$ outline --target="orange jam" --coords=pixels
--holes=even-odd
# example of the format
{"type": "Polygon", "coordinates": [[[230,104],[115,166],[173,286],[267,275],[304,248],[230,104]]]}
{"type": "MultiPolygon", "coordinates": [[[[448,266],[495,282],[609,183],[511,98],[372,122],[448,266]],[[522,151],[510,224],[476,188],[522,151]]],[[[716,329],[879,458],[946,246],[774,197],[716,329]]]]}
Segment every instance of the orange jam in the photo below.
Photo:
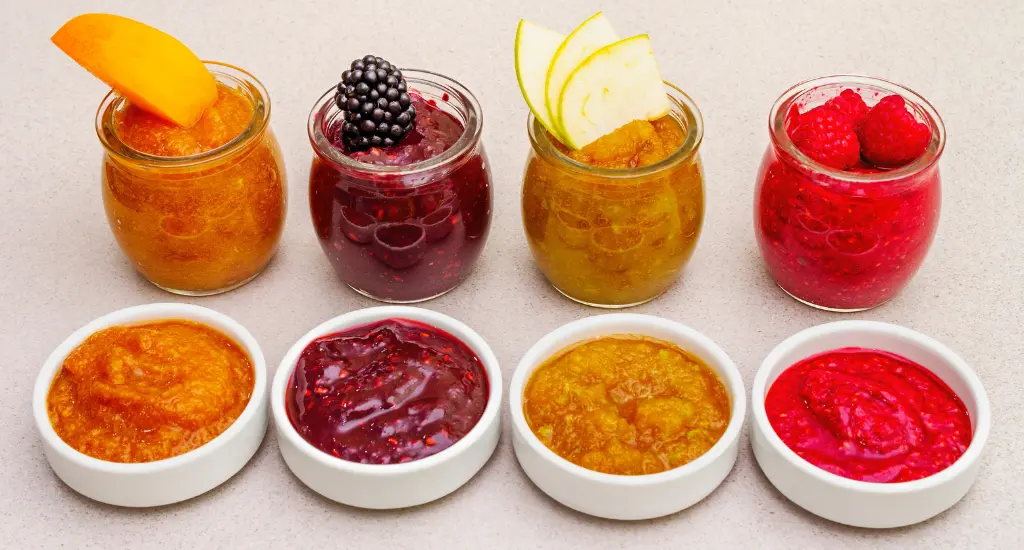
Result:
{"type": "Polygon", "coordinates": [[[239,90],[218,82],[218,96],[216,102],[204,112],[199,121],[191,127],[184,128],[148,112],[130,103],[114,113],[114,124],[116,133],[124,143],[133,149],[150,155],[179,157],[199,154],[220,147],[242,134],[251,122],[254,114],[254,104],[239,90]]]}
{"type": "Polygon", "coordinates": [[[524,395],[524,413],[532,432],[553,452],[575,464],[594,471],[623,475],[653,474],[682,466],[703,455],[721,438],[730,420],[730,403],[724,385],[707,366],[677,346],[660,340],[640,336],[622,335],[589,340],[562,351],[538,367],[529,378],[524,395]]]}
{"type": "Polygon", "coordinates": [[[93,334],[69,354],[51,384],[47,401],[49,419],[58,436],[75,450],[102,460],[125,463],[149,462],[173,457],[200,447],[220,434],[236,420],[248,404],[254,388],[254,368],[246,352],[227,336],[205,325],[185,320],[162,320],[135,325],[109,327],[93,334]]]}
{"type": "Polygon", "coordinates": [[[218,85],[218,98],[193,127],[184,128],[157,117],[124,100],[113,102],[102,116],[101,134],[111,143],[105,156],[103,174],[103,197],[109,224],[122,250],[141,274],[165,290],[194,295],[210,294],[234,288],[254,277],[268,264],[276,249],[284,223],[286,195],[283,159],[277,143],[265,119],[268,107],[255,87],[218,85]],[[155,157],[138,157],[137,152],[155,157]]]}
{"type": "Polygon", "coordinates": [[[540,269],[558,290],[579,302],[603,306],[627,306],[645,302],[664,292],[675,282],[695,248],[704,216],[703,173],[697,153],[659,168],[645,169],[668,159],[681,150],[687,131],[671,114],[652,122],[635,120],[578,151],[570,151],[548,135],[553,148],[536,147],[528,162],[523,189],[523,218],[528,241],[540,269]]]}

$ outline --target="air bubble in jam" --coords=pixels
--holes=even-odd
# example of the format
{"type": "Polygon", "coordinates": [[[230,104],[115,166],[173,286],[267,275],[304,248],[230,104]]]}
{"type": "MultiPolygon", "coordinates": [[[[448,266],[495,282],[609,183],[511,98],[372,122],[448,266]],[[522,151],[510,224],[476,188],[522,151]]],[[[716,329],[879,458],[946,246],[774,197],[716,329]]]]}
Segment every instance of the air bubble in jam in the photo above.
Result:
{"type": "Polygon", "coordinates": [[[441,330],[410,320],[391,319],[321,337],[309,344],[299,358],[287,393],[286,408],[291,423],[303,438],[321,451],[348,461],[370,464],[392,464],[421,459],[443,451],[464,437],[481,418],[488,402],[489,383],[481,361],[465,344],[441,330]]]}

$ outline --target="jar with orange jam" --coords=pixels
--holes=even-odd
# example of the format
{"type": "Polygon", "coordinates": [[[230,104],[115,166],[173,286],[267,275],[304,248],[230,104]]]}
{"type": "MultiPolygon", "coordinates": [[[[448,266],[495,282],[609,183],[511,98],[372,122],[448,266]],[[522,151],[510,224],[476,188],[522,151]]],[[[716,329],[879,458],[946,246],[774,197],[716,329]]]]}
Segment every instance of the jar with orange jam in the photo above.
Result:
{"type": "Polygon", "coordinates": [[[531,114],[527,122],[532,149],[527,161],[522,194],[523,219],[528,242],[540,270],[558,291],[577,302],[597,307],[620,308],[642,304],[662,294],[675,282],[695,249],[704,218],[704,173],[698,152],[703,132],[701,114],[692,100],[675,86],[665,83],[672,109],[668,115],[650,122],[642,120],[632,122],[578,150],[570,150],[553,138],[531,114]]]}
{"type": "Polygon", "coordinates": [[[101,102],[96,121],[97,134],[105,150],[102,179],[104,204],[110,227],[122,250],[139,273],[160,288],[178,294],[197,296],[215,294],[239,287],[258,275],[274,256],[282,232],[286,208],[286,178],[281,152],[270,126],[270,103],[266,90],[256,78],[244,71],[224,63],[204,62],[217,81],[217,99],[191,128],[177,126],[137,107],[114,90],[101,102]]]}

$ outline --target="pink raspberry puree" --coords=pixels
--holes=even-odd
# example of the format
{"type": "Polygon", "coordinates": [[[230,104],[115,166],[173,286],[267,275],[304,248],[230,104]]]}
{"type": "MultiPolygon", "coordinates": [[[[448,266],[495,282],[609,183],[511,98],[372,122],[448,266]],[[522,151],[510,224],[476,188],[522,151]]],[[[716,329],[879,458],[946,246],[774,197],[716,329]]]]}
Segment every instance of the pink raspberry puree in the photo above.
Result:
{"type": "Polygon", "coordinates": [[[930,476],[950,466],[967,450],[972,438],[972,428],[966,407],[957,395],[942,381],[923,366],[893,353],[859,348],[842,348],[807,358],[784,370],[771,386],[765,400],[766,413],[774,430],[788,447],[810,463],[836,475],[857,480],[882,483],[910,481],[930,476]]]}

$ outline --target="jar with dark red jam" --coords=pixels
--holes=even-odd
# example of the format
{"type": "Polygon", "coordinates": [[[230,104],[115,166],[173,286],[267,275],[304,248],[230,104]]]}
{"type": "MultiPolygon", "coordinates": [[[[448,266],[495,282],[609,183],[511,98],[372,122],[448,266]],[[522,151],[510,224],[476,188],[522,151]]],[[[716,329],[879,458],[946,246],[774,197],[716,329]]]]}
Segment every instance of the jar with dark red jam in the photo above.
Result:
{"type": "Polygon", "coordinates": [[[405,303],[425,301],[450,291],[469,275],[481,253],[488,235],[492,214],[492,189],[490,169],[481,139],[482,111],[475,97],[461,84],[444,76],[424,71],[402,70],[415,112],[415,127],[392,146],[352,151],[343,143],[344,112],[336,105],[334,88],[322,96],[310,114],[308,132],[315,153],[310,174],[310,205],[313,223],[321,245],[336,273],[349,287],[366,296],[386,302],[405,303]]]}
{"type": "Polygon", "coordinates": [[[772,108],[769,120],[770,143],[765,153],[757,179],[754,212],[756,238],[769,273],[782,289],[801,302],[825,310],[845,312],[870,309],[889,301],[905,287],[923,262],[937,229],[941,203],[939,160],[945,144],[945,129],[935,109],[918,94],[897,84],[874,78],[854,76],[836,76],[815,79],[796,85],[781,96],[772,108]],[[901,95],[908,113],[932,132],[929,140],[918,158],[896,168],[881,168],[863,160],[840,170],[813,159],[796,146],[790,135],[795,116],[835,98],[850,89],[861,97],[869,110],[886,96],[901,95]]]}

